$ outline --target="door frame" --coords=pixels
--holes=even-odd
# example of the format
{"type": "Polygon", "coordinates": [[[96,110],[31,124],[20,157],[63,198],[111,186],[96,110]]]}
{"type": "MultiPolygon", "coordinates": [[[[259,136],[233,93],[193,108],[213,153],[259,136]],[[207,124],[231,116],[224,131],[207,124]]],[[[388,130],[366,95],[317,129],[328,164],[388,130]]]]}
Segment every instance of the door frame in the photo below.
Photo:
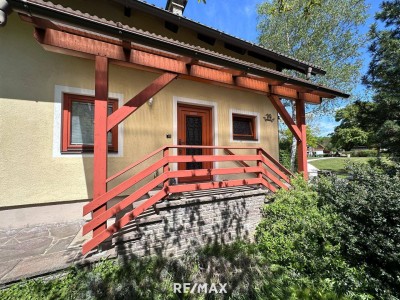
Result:
{"type": "MultiPolygon", "coordinates": [[[[218,146],[218,108],[217,103],[212,101],[200,100],[174,96],[173,99],[173,130],[172,139],[173,145],[178,145],[178,104],[188,105],[195,106],[211,108],[212,120],[212,130],[211,128],[213,146],[218,146]]],[[[171,169],[172,170],[176,171],[178,168],[177,164],[172,164],[171,169]]],[[[218,168],[218,162],[215,162],[212,164],[213,168],[218,168]]],[[[177,149],[173,149],[172,154],[177,156],[177,149]]],[[[213,178],[214,181],[218,181],[218,177],[216,174],[213,178]]],[[[212,153],[216,155],[218,150],[214,149],[212,153]]]]}
{"type": "MultiPolygon", "coordinates": [[[[203,120],[201,128],[202,134],[202,146],[213,146],[212,135],[212,108],[208,107],[190,105],[186,104],[178,103],[178,144],[179,144],[180,137],[183,138],[182,144],[187,145],[187,124],[186,124],[188,116],[192,116],[199,117],[203,120]],[[180,131],[181,135],[179,135],[180,131]]],[[[178,181],[182,183],[197,181],[209,181],[213,179],[211,175],[203,176],[188,178],[182,178],[178,181]]],[[[202,169],[213,169],[213,162],[202,162],[202,169]]],[[[211,149],[202,149],[203,155],[213,155],[213,150],[211,149]]],[[[178,163],[178,170],[186,170],[185,165],[186,167],[187,163],[178,163]]],[[[178,155],[187,155],[187,149],[178,149],[178,155]]]]}

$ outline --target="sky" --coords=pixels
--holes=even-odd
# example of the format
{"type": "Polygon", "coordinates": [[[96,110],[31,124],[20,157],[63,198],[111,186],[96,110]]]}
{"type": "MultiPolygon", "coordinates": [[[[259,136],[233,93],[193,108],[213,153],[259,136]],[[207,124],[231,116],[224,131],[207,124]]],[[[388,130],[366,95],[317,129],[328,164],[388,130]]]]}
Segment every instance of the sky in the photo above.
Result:
{"type": "MultiPolygon", "coordinates": [[[[258,35],[257,28],[257,4],[263,2],[262,0],[207,0],[207,4],[200,3],[196,0],[189,0],[184,12],[184,16],[195,21],[214,28],[234,36],[256,44],[258,35]]],[[[338,125],[335,121],[333,116],[323,117],[313,121],[313,126],[318,128],[318,135],[325,136],[333,132],[334,127],[338,125]]],[[[360,27],[360,31],[364,33],[368,32],[370,26],[374,21],[374,14],[378,11],[381,0],[365,0],[366,4],[370,6],[368,12],[369,16],[365,26],[360,27]]],[[[368,45],[367,43],[362,51],[363,65],[361,72],[363,74],[367,73],[370,56],[366,48],[368,45]]],[[[146,2],[153,4],[164,9],[167,0],[147,0],[146,2]]],[[[361,84],[356,88],[359,92],[365,90],[361,84]]]]}

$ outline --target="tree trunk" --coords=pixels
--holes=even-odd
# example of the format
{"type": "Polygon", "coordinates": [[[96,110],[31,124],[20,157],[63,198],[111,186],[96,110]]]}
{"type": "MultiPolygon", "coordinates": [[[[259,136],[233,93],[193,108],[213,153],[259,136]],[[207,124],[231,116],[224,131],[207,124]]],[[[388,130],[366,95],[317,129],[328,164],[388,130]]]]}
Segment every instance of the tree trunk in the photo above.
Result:
{"type": "MultiPolygon", "coordinates": [[[[297,139],[293,136],[291,148],[291,154],[290,163],[291,169],[294,173],[296,171],[295,168],[295,163],[297,151],[297,139]]],[[[292,119],[295,120],[296,120],[296,105],[295,101],[292,101],[291,105],[292,109],[292,119]]]]}

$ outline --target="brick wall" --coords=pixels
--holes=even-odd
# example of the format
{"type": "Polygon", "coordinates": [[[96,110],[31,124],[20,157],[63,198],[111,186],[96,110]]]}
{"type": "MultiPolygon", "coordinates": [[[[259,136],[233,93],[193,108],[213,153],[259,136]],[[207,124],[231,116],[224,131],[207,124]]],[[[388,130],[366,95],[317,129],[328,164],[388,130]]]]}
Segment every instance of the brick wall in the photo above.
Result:
{"type": "Polygon", "coordinates": [[[243,190],[236,190],[224,193],[218,192],[197,193],[198,195],[183,196],[165,201],[157,206],[160,211],[158,215],[151,215],[140,220],[135,224],[131,224],[120,236],[115,238],[114,242],[119,256],[134,255],[142,256],[153,254],[161,254],[165,256],[177,256],[181,255],[190,248],[215,242],[222,243],[229,243],[238,238],[251,240],[257,225],[261,218],[260,208],[264,205],[267,192],[261,189],[250,188],[243,190]]]}

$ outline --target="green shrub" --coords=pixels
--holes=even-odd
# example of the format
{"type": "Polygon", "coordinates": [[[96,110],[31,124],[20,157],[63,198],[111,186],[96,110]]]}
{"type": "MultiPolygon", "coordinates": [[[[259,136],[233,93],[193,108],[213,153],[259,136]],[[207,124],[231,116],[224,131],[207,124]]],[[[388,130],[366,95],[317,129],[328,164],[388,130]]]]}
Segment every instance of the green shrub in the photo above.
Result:
{"type": "Polygon", "coordinates": [[[400,298],[400,175],[398,166],[381,162],[374,162],[373,167],[366,165],[349,165],[348,170],[352,178],[351,182],[333,178],[320,181],[318,189],[322,202],[334,213],[339,216],[335,220],[335,226],[342,245],[341,249],[342,255],[353,268],[364,268],[367,275],[369,293],[380,298],[389,299],[395,297],[400,298]]]}
{"type": "Polygon", "coordinates": [[[279,153],[279,162],[288,169],[292,168],[291,167],[290,160],[290,150],[280,150],[279,153]]]}
{"type": "Polygon", "coordinates": [[[130,257],[120,262],[109,260],[84,268],[71,268],[66,276],[50,280],[29,280],[0,291],[0,299],[374,299],[400,299],[400,166],[376,159],[370,165],[355,165],[348,167],[352,177],[351,181],[334,177],[320,178],[316,184],[310,185],[300,178],[293,179],[293,188],[288,191],[281,190],[269,198],[270,203],[263,208],[264,216],[256,231],[256,244],[237,242],[230,245],[213,244],[198,250],[189,251],[182,257],[176,258],[150,257],[130,257]],[[204,294],[175,294],[172,287],[174,282],[227,283],[228,295],[204,294]]]}
{"type": "Polygon", "coordinates": [[[312,299],[333,299],[353,295],[359,295],[356,297],[367,297],[362,291],[364,287],[363,276],[363,268],[351,268],[341,256],[341,245],[337,230],[334,226],[337,216],[329,212],[325,207],[320,205],[318,194],[303,180],[298,178],[293,181],[293,189],[289,191],[280,190],[273,197],[273,203],[266,206],[263,211],[264,217],[257,229],[256,240],[261,251],[266,257],[267,265],[285,270],[294,284],[306,286],[310,291],[312,299]]]}
{"type": "Polygon", "coordinates": [[[372,150],[367,149],[363,150],[359,150],[351,151],[350,152],[351,157],[377,157],[378,153],[378,151],[376,150],[372,150]]]}
{"type": "Polygon", "coordinates": [[[265,259],[256,245],[238,241],[230,245],[210,245],[202,249],[187,252],[183,257],[175,258],[150,257],[144,258],[131,257],[124,262],[106,260],[86,268],[72,268],[67,275],[57,279],[44,281],[40,279],[32,280],[13,285],[11,288],[0,291],[0,299],[163,299],[288,299],[338,299],[335,297],[315,298],[311,283],[304,281],[295,283],[284,268],[276,266],[268,268],[265,259]],[[174,282],[179,283],[187,282],[206,283],[227,283],[227,294],[174,294],[173,287],[174,282]]]}

